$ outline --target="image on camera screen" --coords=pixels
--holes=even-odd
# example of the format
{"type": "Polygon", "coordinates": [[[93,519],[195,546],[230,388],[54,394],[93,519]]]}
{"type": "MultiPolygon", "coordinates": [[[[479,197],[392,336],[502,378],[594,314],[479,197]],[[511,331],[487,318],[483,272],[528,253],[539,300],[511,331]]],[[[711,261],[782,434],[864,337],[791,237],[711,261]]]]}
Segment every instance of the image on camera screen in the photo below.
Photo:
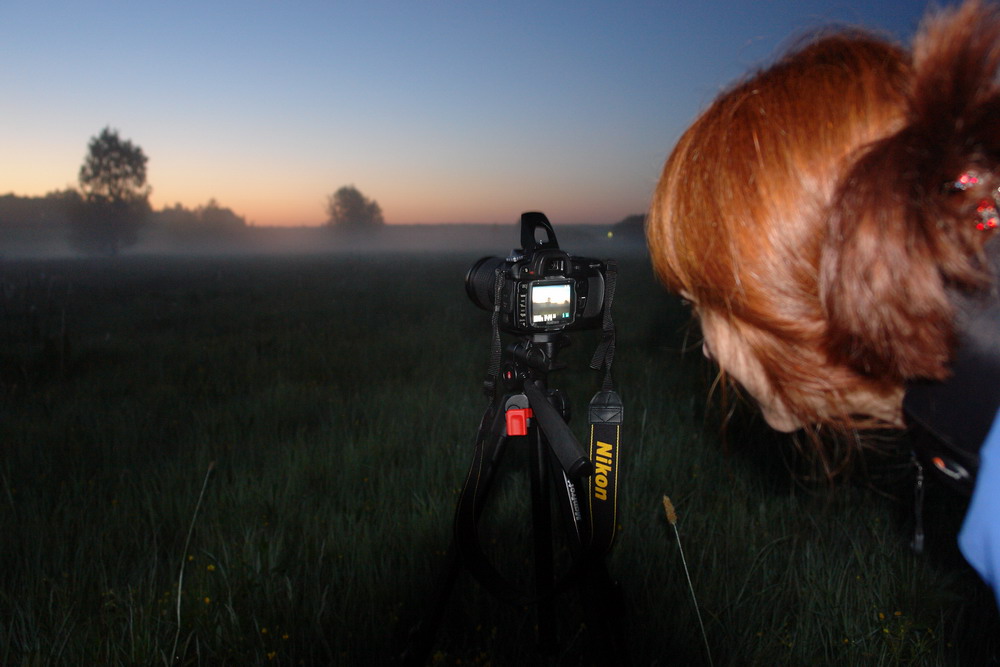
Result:
{"type": "Polygon", "coordinates": [[[538,325],[564,324],[572,321],[572,282],[564,282],[564,283],[532,285],[531,294],[531,324],[538,325]]]}

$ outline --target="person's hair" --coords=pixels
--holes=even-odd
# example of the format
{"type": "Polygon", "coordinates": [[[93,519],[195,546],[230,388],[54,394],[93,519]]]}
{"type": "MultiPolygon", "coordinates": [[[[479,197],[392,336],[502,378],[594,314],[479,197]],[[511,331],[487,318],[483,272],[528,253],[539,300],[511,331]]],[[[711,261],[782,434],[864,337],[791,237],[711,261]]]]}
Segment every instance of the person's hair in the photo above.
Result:
{"type": "Polygon", "coordinates": [[[804,423],[852,427],[867,424],[860,416],[839,413],[843,397],[859,390],[888,397],[914,378],[946,378],[955,340],[954,313],[947,294],[950,289],[979,289],[990,283],[981,252],[987,235],[975,228],[977,202],[997,191],[1000,160],[1000,92],[996,80],[1000,56],[1000,12],[996,6],[975,0],[925,18],[911,52],[865,30],[847,29],[815,35],[766,68],[720,95],[683,135],[666,163],[647,218],[647,239],[656,272],[671,290],[689,295],[699,308],[724,318],[761,363],[773,393],[804,423]],[[964,191],[948,187],[970,169],[980,176],[978,184],[964,191]]]}

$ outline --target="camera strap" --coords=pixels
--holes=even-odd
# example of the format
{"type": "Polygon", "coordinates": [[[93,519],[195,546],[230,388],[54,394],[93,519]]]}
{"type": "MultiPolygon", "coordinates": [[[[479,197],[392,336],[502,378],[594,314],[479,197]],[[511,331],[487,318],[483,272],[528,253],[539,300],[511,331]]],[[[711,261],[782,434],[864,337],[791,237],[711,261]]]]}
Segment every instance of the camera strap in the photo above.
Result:
{"type": "MultiPolygon", "coordinates": [[[[473,461],[460,491],[453,524],[454,543],[463,564],[478,581],[497,598],[512,604],[530,605],[535,599],[523,593],[495,568],[487,557],[479,540],[478,523],[487,503],[487,498],[502,457],[507,431],[505,427],[507,404],[501,388],[502,343],[499,326],[505,272],[499,267],[495,274],[494,308],[491,319],[492,334],[490,355],[487,374],[484,383],[484,392],[491,400],[481,420],[475,443],[473,461]]],[[[524,411],[529,407],[525,396],[524,404],[517,406],[524,411]]]]}
{"type": "Polygon", "coordinates": [[[590,366],[593,370],[599,370],[603,367],[605,371],[602,387],[602,391],[613,391],[613,385],[611,371],[615,348],[615,329],[612,316],[612,303],[615,295],[617,276],[617,264],[615,260],[607,260],[606,265],[606,270],[603,319],[602,324],[602,339],[594,353],[590,366]]]}
{"type": "Polygon", "coordinates": [[[499,390],[498,385],[499,375],[502,356],[502,345],[499,324],[503,290],[505,279],[505,271],[499,266],[495,272],[495,282],[493,302],[494,306],[491,318],[492,337],[487,376],[484,383],[484,392],[492,399],[499,390]]]}
{"type": "Polygon", "coordinates": [[[497,394],[484,413],[476,439],[473,461],[461,490],[455,514],[453,530],[456,547],[464,565],[479,582],[498,598],[514,604],[525,604],[531,602],[495,568],[486,556],[479,541],[478,522],[486,504],[487,496],[498,466],[505,434],[503,427],[505,416],[497,394]]]}
{"type": "Polygon", "coordinates": [[[611,313],[617,278],[617,263],[609,259],[606,268],[602,338],[591,361],[591,368],[598,370],[604,369],[604,377],[601,390],[592,399],[589,405],[590,438],[589,447],[589,456],[594,469],[589,481],[588,505],[590,521],[588,538],[585,543],[593,556],[598,557],[610,550],[615,538],[617,526],[617,503],[619,460],[623,419],[623,406],[620,396],[614,389],[611,371],[615,348],[615,330],[611,313]]]}

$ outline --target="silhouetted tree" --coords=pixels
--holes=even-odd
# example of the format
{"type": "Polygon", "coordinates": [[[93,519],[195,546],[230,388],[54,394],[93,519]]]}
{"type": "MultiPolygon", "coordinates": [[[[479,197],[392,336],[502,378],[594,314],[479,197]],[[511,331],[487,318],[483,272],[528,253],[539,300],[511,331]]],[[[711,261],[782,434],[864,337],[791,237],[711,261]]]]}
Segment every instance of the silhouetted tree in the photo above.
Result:
{"type": "Polygon", "coordinates": [[[342,187],[328,197],[327,209],[328,217],[327,224],[338,228],[354,230],[369,230],[384,225],[384,220],[381,209],[376,201],[367,199],[354,185],[342,187]]]}
{"type": "Polygon", "coordinates": [[[117,131],[105,127],[98,137],[92,137],[88,147],[88,152],[79,173],[81,199],[70,211],[71,232],[70,241],[81,250],[115,256],[122,248],[135,244],[138,238],[138,231],[150,213],[149,194],[151,189],[146,182],[146,166],[148,159],[140,147],[119,138],[117,131]]]}

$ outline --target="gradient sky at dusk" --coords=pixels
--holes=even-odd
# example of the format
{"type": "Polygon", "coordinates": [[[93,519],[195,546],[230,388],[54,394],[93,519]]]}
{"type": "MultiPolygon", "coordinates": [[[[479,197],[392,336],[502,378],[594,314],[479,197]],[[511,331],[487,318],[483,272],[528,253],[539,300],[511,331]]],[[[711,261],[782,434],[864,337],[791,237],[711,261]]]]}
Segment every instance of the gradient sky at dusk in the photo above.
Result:
{"type": "Polygon", "coordinates": [[[326,195],[349,183],[379,202],[388,222],[513,222],[523,210],[543,210],[554,223],[612,222],[645,209],[665,157],[681,131],[723,86],[772,56],[789,38],[830,22],[860,23],[908,40],[927,5],[923,0],[606,1],[600,2],[380,0],[115,2],[3,0],[0,10],[0,194],[40,195],[74,185],[90,139],[108,125],[146,151],[153,205],[197,206],[213,198],[256,224],[317,224],[323,220],[326,195]]]}

